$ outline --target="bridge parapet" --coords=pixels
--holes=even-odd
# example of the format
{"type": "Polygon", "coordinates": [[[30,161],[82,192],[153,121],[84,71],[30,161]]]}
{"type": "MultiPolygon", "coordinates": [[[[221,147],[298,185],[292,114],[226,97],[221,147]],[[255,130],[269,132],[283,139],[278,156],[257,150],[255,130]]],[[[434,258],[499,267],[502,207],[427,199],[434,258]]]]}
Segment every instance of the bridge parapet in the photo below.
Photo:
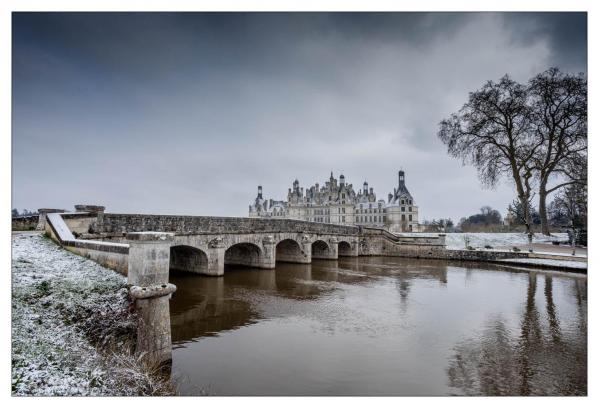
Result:
{"type": "Polygon", "coordinates": [[[274,233],[284,231],[291,231],[326,234],[359,235],[360,227],[320,223],[288,219],[267,219],[236,217],[181,216],[173,215],[127,214],[103,213],[101,230],[108,234],[116,234],[130,232],[149,231],[173,232],[178,235],[213,234],[225,234],[232,233],[236,234],[251,233],[274,233]]]}

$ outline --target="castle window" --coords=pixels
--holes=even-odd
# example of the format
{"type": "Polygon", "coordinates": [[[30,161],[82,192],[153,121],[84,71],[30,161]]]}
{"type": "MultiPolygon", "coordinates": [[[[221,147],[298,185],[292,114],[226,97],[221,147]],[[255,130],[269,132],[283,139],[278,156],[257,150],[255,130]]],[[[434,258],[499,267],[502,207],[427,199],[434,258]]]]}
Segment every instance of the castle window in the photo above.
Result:
{"type": "Polygon", "coordinates": [[[401,220],[404,221],[406,220],[405,215],[406,214],[402,214],[401,216],[401,220]]]}
{"type": "Polygon", "coordinates": [[[383,216],[382,218],[384,223],[386,220],[386,216],[383,216]]]}
{"type": "Polygon", "coordinates": [[[412,214],[409,214],[409,221],[412,221],[412,214]]]}
{"type": "Polygon", "coordinates": [[[401,201],[401,204],[405,204],[405,200],[403,198],[401,201]]]}
{"type": "Polygon", "coordinates": [[[342,216],[342,222],[345,222],[345,216],[342,216]]]}
{"type": "Polygon", "coordinates": [[[345,193],[342,193],[342,198],[345,199],[345,193]]]}
{"type": "Polygon", "coordinates": [[[401,211],[404,212],[405,212],[405,207],[401,207],[401,211]]]}
{"type": "Polygon", "coordinates": [[[412,207],[409,207],[408,210],[410,212],[412,212],[412,207]]]}

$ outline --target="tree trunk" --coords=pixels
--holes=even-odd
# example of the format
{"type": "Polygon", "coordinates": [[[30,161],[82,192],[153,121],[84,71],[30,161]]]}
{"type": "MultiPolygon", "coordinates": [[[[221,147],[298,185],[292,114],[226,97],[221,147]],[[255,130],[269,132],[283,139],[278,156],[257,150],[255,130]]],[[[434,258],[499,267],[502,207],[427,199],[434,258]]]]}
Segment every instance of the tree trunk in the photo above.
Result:
{"type": "Polygon", "coordinates": [[[549,236],[550,234],[548,222],[546,202],[547,196],[546,188],[545,184],[541,184],[539,191],[539,214],[541,222],[541,230],[542,234],[549,236]]]}

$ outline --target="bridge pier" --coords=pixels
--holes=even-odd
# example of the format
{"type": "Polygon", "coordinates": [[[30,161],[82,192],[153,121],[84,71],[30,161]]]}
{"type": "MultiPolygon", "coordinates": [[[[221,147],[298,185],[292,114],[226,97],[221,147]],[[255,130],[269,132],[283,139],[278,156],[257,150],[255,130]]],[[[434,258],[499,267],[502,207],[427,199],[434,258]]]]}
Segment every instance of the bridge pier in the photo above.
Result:
{"type": "Polygon", "coordinates": [[[140,358],[150,364],[161,365],[172,361],[171,327],[170,323],[169,302],[171,295],[176,290],[176,286],[168,283],[170,260],[170,246],[175,234],[156,232],[133,232],[126,235],[129,245],[128,276],[128,282],[131,286],[130,293],[135,302],[135,306],[138,318],[136,353],[140,358]]]}
{"type": "Polygon", "coordinates": [[[208,263],[206,271],[206,274],[212,276],[220,276],[224,275],[225,253],[225,246],[222,238],[216,238],[211,241],[208,245],[208,251],[207,255],[208,259],[208,263]]]}
{"type": "Polygon", "coordinates": [[[303,235],[301,241],[301,251],[304,253],[305,257],[305,262],[303,263],[311,263],[312,257],[312,244],[309,236],[307,235],[303,235]]]}
{"type": "Polygon", "coordinates": [[[262,239],[263,252],[259,262],[260,263],[259,267],[265,269],[274,269],[276,265],[276,244],[274,239],[272,236],[268,236],[262,239]]]}

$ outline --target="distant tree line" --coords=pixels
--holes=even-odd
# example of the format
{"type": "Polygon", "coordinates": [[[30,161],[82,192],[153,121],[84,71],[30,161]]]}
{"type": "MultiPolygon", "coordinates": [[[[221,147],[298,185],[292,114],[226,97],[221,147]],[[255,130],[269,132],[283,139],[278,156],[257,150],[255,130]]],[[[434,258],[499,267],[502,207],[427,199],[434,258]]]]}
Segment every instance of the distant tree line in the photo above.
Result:
{"type": "MultiPolygon", "coordinates": [[[[450,218],[423,220],[424,232],[508,232],[521,231],[525,228],[524,217],[524,212],[518,199],[507,206],[507,214],[504,219],[499,211],[489,206],[483,206],[478,213],[460,219],[456,226],[450,218]]],[[[548,207],[548,223],[554,231],[574,228],[579,229],[586,229],[587,200],[585,195],[578,194],[578,188],[575,184],[564,189],[556,195],[548,207]]],[[[542,223],[540,214],[536,208],[532,207],[528,210],[533,230],[540,232],[542,223]]]]}
{"type": "Polygon", "coordinates": [[[456,230],[454,223],[450,218],[445,219],[438,219],[440,220],[433,219],[429,221],[424,219],[423,223],[424,228],[424,232],[455,232],[456,230]]]}
{"type": "MultiPolygon", "coordinates": [[[[472,164],[478,171],[479,178],[485,187],[494,187],[502,179],[506,177],[511,180],[516,190],[517,212],[518,220],[524,225],[531,243],[533,229],[533,201],[536,196],[542,233],[549,234],[548,196],[553,193],[562,198],[551,207],[559,206],[565,211],[564,203],[586,199],[587,171],[587,79],[583,73],[574,75],[563,73],[555,67],[539,74],[523,85],[506,75],[497,82],[489,81],[480,89],[469,94],[468,100],[460,110],[441,122],[438,135],[447,148],[450,155],[462,160],[463,164],[472,164]]],[[[579,217],[583,215],[578,205],[576,211],[579,217]]]]}
{"type": "Polygon", "coordinates": [[[12,211],[12,217],[27,216],[36,215],[38,214],[37,211],[30,211],[26,209],[23,209],[20,213],[17,208],[13,208],[12,211]]]}
{"type": "Polygon", "coordinates": [[[503,228],[503,222],[501,214],[497,210],[493,209],[489,206],[483,206],[478,214],[472,215],[466,218],[461,218],[459,225],[460,230],[464,232],[500,232],[503,228]]]}

